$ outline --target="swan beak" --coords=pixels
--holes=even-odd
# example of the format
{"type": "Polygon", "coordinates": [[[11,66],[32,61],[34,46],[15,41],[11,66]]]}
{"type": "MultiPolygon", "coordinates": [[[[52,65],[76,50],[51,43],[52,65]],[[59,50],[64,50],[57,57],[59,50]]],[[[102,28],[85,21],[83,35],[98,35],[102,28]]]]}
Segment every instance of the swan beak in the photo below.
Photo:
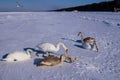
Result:
{"type": "Polygon", "coordinates": [[[78,36],[83,33],[81,31],[80,33],[79,31],[78,36]]]}
{"type": "Polygon", "coordinates": [[[66,54],[68,54],[68,49],[66,49],[66,54]]]}

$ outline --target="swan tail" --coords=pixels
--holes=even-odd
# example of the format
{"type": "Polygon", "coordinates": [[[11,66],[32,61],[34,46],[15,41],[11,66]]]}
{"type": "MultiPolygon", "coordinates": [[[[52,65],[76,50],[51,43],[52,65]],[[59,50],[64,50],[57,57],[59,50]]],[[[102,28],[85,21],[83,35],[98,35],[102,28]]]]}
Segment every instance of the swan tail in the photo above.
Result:
{"type": "Polygon", "coordinates": [[[0,59],[0,61],[8,61],[5,59],[0,59]]]}

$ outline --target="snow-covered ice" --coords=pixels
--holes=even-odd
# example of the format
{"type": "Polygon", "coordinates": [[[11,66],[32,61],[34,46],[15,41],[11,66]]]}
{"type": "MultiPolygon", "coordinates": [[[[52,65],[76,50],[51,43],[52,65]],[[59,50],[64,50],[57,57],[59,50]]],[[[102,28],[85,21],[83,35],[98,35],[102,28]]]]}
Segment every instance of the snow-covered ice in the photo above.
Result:
{"type": "MultiPolygon", "coordinates": [[[[78,13],[72,12],[0,12],[0,59],[1,59],[7,54],[11,53],[15,51],[24,51],[25,48],[35,48],[35,46],[41,43],[45,42],[49,42],[55,44],[59,42],[62,42],[66,44],[69,49],[69,55],[75,56],[80,58],[81,59],[77,62],[69,63],[64,63],[64,65],[56,67],[51,67],[43,68],[36,66],[37,62],[39,61],[41,57],[37,57],[33,55],[32,54],[32,59],[25,61],[17,62],[9,63],[11,62],[0,61],[0,80],[120,80],[120,13],[110,12],[76,12],[78,13]],[[96,52],[84,49],[81,46],[80,37],[76,35],[80,32],[80,31],[84,33],[82,34],[87,37],[87,36],[94,37],[98,43],[99,51],[100,52],[96,52]]],[[[59,55],[65,53],[64,49],[62,47],[59,52],[57,54],[59,55]]]]}

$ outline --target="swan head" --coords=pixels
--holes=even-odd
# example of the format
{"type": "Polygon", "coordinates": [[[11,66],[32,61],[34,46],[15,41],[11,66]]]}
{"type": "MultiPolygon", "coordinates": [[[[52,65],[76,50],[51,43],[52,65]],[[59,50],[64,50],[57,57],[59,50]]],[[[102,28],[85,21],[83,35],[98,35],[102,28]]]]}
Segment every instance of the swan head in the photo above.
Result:
{"type": "Polygon", "coordinates": [[[78,36],[83,33],[81,31],[80,33],[79,31],[78,36]]]}
{"type": "Polygon", "coordinates": [[[31,49],[26,49],[27,56],[28,55],[32,54],[31,53],[37,56],[38,58],[39,56],[35,50],[31,49]]]}
{"type": "Polygon", "coordinates": [[[78,57],[70,56],[66,56],[65,61],[69,63],[72,63],[76,61],[79,61],[79,58],[78,57]]]}
{"type": "Polygon", "coordinates": [[[68,63],[73,63],[75,61],[79,61],[79,58],[71,56],[64,54],[63,53],[60,57],[61,61],[62,61],[66,60],[64,61],[68,63]]]}
{"type": "Polygon", "coordinates": [[[66,54],[68,54],[68,48],[64,51],[66,51],[66,54]]]}
{"type": "MultiPolygon", "coordinates": [[[[57,45],[57,47],[61,45],[64,49],[66,52],[66,54],[68,54],[68,50],[67,46],[63,43],[62,42],[58,42],[57,45]]],[[[58,49],[59,49],[59,48],[58,47],[58,49]]]]}

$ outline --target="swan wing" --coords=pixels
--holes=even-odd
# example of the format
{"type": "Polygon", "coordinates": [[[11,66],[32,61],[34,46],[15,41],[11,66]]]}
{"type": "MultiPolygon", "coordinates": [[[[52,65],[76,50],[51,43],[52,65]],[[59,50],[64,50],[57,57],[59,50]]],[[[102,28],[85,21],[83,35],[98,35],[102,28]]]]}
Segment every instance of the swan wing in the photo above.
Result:
{"type": "Polygon", "coordinates": [[[42,44],[38,46],[41,51],[48,52],[56,52],[56,49],[54,45],[50,43],[45,43],[43,44],[42,44]]]}
{"type": "Polygon", "coordinates": [[[83,48],[87,49],[91,49],[91,45],[89,43],[85,42],[82,44],[83,48]]]}

